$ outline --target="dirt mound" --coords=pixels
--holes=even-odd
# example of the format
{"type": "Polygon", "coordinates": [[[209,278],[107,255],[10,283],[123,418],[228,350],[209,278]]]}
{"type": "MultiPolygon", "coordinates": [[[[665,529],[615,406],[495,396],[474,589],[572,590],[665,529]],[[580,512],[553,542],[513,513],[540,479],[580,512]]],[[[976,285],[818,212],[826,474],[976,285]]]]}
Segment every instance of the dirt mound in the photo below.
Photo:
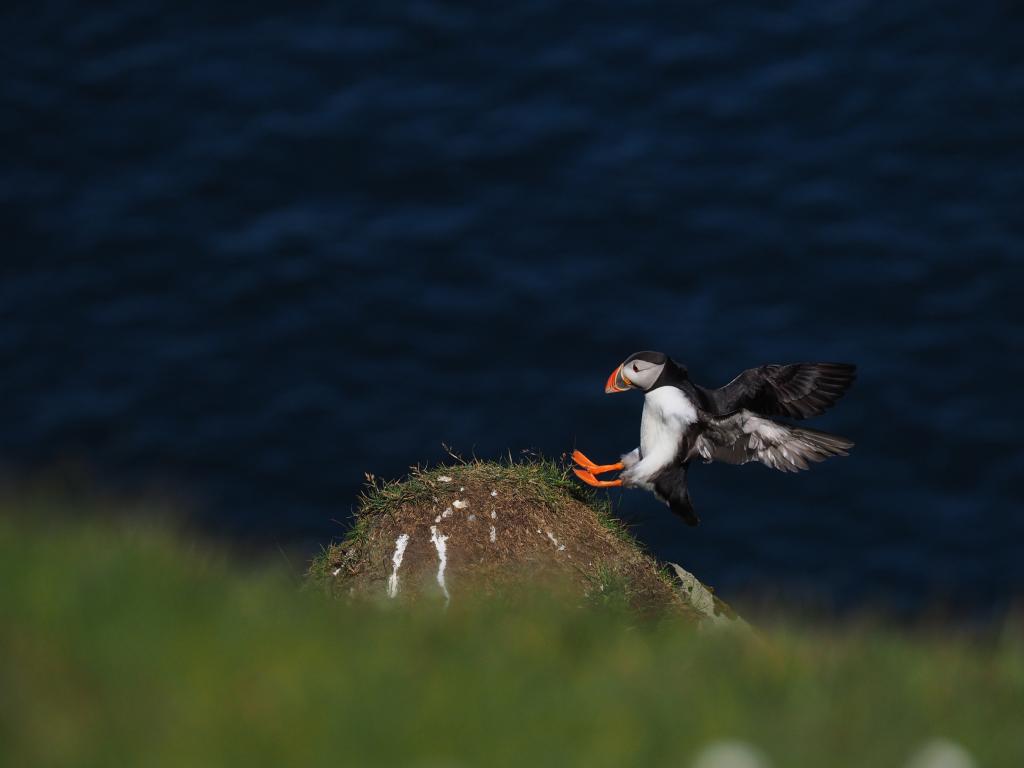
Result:
{"type": "MultiPolygon", "coordinates": [[[[564,469],[550,462],[510,463],[475,462],[413,472],[406,480],[380,485],[374,483],[360,500],[356,523],[344,541],[331,546],[312,564],[309,576],[339,594],[408,600],[435,598],[446,602],[459,599],[460,594],[501,591],[526,581],[565,585],[584,599],[602,602],[618,600],[643,613],[677,612],[699,620],[703,611],[692,603],[676,575],[647,555],[608,511],[607,504],[572,480],[564,469]]],[[[730,612],[715,598],[713,612],[720,615],[730,612]]]]}

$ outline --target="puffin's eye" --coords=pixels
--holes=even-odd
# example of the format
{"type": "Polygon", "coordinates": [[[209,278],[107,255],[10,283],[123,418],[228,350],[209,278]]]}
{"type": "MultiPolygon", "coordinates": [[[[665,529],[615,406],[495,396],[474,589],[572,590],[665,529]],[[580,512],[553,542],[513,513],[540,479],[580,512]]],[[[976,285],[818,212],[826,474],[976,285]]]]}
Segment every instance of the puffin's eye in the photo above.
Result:
{"type": "Polygon", "coordinates": [[[634,372],[639,372],[638,366],[635,362],[632,367],[632,368],[634,372]]]}

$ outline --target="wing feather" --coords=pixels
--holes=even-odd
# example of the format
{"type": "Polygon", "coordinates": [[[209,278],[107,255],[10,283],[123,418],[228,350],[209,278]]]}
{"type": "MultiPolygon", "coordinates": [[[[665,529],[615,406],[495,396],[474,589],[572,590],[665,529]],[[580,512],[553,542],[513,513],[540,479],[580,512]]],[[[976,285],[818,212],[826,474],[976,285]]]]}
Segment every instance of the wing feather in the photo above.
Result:
{"type": "Polygon", "coordinates": [[[799,363],[786,365],[770,364],[746,370],[724,387],[716,389],[701,388],[716,415],[723,416],[745,409],[767,416],[779,416],[802,419],[819,415],[837,402],[852,384],[856,377],[856,366],[844,363],[799,363]]]}
{"type": "Polygon", "coordinates": [[[784,472],[795,472],[808,469],[811,463],[816,463],[833,456],[846,456],[855,443],[848,439],[815,430],[788,426],[761,417],[749,411],[744,410],[731,416],[712,420],[695,442],[695,451],[706,461],[718,461],[731,464],[743,464],[754,461],[784,472]]]}

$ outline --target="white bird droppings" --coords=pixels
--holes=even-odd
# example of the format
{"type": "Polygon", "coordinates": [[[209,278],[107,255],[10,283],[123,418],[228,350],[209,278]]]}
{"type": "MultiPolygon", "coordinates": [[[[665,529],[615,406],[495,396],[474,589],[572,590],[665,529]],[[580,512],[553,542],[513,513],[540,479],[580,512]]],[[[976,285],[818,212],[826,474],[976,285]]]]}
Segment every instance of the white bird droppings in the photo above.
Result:
{"type": "Polygon", "coordinates": [[[490,493],[490,496],[493,497],[497,497],[498,495],[497,491],[496,490],[492,490],[490,493]]]}
{"type": "Polygon", "coordinates": [[[387,593],[389,598],[396,597],[398,590],[398,571],[401,565],[404,555],[405,550],[408,544],[410,536],[404,533],[397,538],[395,543],[396,547],[392,557],[393,569],[392,573],[389,578],[387,586],[387,593]]]}
{"type": "Polygon", "coordinates": [[[332,572],[332,576],[337,577],[341,571],[341,567],[337,568],[332,572]]]}
{"type": "Polygon", "coordinates": [[[449,476],[445,475],[442,475],[437,478],[438,481],[444,483],[448,483],[452,482],[453,478],[449,476]]]}
{"type": "Polygon", "coordinates": [[[442,519],[440,515],[439,515],[435,517],[435,523],[440,523],[441,519],[442,519]]]}
{"type": "Polygon", "coordinates": [[[454,501],[452,506],[456,509],[460,510],[469,507],[469,502],[461,500],[454,501]]]}
{"type": "Polygon", "coordinates": [[[496,511],[492,510],[491,513],[491,517],[492,519],[496,519],[496,511]]]}
{"type": "Polygon", "coordinates": [[[453,513],[453,511],[451,507],[447,507],[442,513],[440,517],[445,518],[446,518],[450,517],[453,513]]]}
{"type": "Polygon", "coordinates": [[[494,525],[490,525],[489,539],[491,543],[496,543],[496,529],[494,525]]]}
{"type": "Polygon", "coordinates": [[[431,526],[431,540],[434,544],[438,555],[439,563],[437,575],[437,582],[441,589],[445,597],[446,605],[450,602],[450,596],[446,586],[445,577],[445,573],[447,561],[446,552],[446,544],[448,537],[439,534],[436,526],[431,526]]]}
{"type": "Polygon", "coordinates": [[[545,531],[548,538],[559,551],[565,551],[565,546],[559,543],[558,539],[556,538],[550,530],[545,531]]]}
{"type": "Polygon", "coordinates": [[[464,492],[465,490],[465,488],[460,486],[460,492],[464,492]]]}

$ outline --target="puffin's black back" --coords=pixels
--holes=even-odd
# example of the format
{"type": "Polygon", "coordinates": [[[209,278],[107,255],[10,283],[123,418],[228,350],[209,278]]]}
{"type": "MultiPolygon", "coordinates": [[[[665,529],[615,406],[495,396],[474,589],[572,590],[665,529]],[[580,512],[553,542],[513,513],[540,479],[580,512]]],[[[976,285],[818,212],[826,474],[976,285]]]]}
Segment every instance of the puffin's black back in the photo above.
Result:
{"type": "Polygon", "coordinates": [[[659,377],[651,387],[649,391],[665,386],[674,386],[681,389],[685,383],[690,381],[687,369],[669,357],[665,357],[664,362],[664,367],[659,377]]]}
{"type": "Polygon", "coordinates": [[[702,388],[696,386],[690,379],[687,368],[670,358],[666,358],[664,367],[661,374],[652,386],[649,391],[665,386],[672,386],[684,392],[694,405],[703,410],[709,410],[708,397],[702,388]]]}

